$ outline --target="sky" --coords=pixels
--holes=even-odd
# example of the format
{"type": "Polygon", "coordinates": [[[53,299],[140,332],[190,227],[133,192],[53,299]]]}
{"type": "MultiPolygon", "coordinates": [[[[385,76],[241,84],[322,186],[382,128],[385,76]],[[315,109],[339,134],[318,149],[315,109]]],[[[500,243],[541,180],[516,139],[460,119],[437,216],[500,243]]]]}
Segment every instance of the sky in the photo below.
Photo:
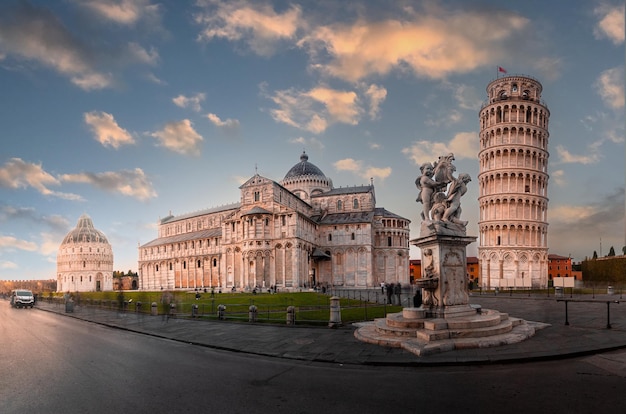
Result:
{"type": "MultiPolygon", "coordinates": [[[[538,79],[543,84],[543,98],[550,110],[548,239],[549,253],[572,257],[574,261],[607,254],[612,246],[619,255],[626,242],[625,211],[624,0],[540,0],[310,1],[56,0],[3,0],[0,11],[0,280],[55,279],[58,246],[82,214],[88,214],[113,246],[115,271],[137,271],[138,246],[157,238],[157,221],[169,214],[184,214],[240,201],[240,185],[256,173],[279,182],[304,152],[339,187],[374,183],[377,205],[411,220],[411,238],[418,238],[421,205],[416,203],[418,166],[453,151],[458,172],[473,177],[461,202],[468,235],[478,236],[478,111],[487,98],[486,85],[500,75],[497,68],[538,79]]],[[[477,242],[468,246],[468,256],[477,255],[477,242]]],[[[411,248],[411,258],[419,259],[419,249],[411,248]]]]}

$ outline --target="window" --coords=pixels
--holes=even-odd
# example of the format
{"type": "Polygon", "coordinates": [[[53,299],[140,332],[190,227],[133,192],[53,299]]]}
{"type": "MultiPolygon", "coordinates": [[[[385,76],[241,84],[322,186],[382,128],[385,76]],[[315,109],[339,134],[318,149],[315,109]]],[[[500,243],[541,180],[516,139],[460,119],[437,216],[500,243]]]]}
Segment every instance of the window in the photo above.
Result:
{"type": "Polygon", "coordinates": [[[86,267],[86,263],[84,260],[83,265],[83,267],[86,267]]]}
{"type": "Polygon", "coordinates": [[[332,241],[332,234],[328,234],[328,241],[332,241]]]}
{"type": "Polygon", "coordinates": [[[254,194],[254,201],[256,202],[260,201],[260,193],[259,191],[255,191],[254,194]]]}
{"type": "Polygon", "coordinates": [[[528,185],[525,186],[525,191],[526,193],[530,193],[530,186],[528,185]]]}
{"type": "Polygon", "coordinates": [[[498,247],[501,243],[501,236],[497,236],[497,240],[496,245],[498,245],[498,247]]]}
{"type": "Polygon", "coordinates": [[[390,235],[387,239],[387,242],[388,246],[392,246],[392,238],[390,235]]]}
{"type": "Polygon", "coordinates": [[[172,266],[173,266],[171,262],[169,264],[169,270],[171,271],[172,270],[172,266]]]}
{"type": "Polygon", "coordinates": [[[355,198],[353,201],[353,209],[355,209],[355,210],[359,208],[359,204],[358,199],[355,198]]]}
{"type": "Polygon", "coordinates": [[[156,265],[155,268],[156,272],[160,271],[159,270],[159,265],[156,265]]]}
{"type": "Polygon", "coordinates": [[[286,216],[283,215],[281,218],[282,224],[282,226],[285,226],[286,224],[286,216]]]}
{"type": "Polygon", "coordinates": [[[355,232],[351,233],[351,240],[355,240],[355,233],[353,233],[355,232]]]}
{"type": "Polygon", "coordinates": [[[186,269],[186,261],[183,261],[183,269],[186,269]]]}
{"type": "Polygon", "coordinates": [[[343,208],[342,202],[343,201],[339,200],[337,202],[337,211],[341,211],[343,208]]]}
{"type": "Polygon", "coordinates": [[[217,261],[214,257],[213,262],[213,267],[216,267],[217,265],[217,261]]]}
{"type": "Polygon", "coordinates": [[[201,266],[201,260],[197,260],[197,267],[200,268],[201,266]]]}

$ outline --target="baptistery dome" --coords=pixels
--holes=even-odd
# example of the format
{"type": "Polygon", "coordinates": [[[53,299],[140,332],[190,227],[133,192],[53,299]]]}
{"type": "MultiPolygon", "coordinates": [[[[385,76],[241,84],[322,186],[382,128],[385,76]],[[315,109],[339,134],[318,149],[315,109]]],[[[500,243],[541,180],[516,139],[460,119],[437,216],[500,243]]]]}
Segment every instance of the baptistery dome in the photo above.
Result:
{"type": "Polygon", "coordinates": [[[315,165],[308,161],[308,155],[303,151],[299,162],[292,167],[287,173],[281,183],[286,188],[291,191],[302,199],[308,202],[312,195],[329,191],[332,187],[332,181],[324,175],[324,173],[315,165]]]}
{"type": "Polygon", "coordinates": [[[79,219],[75,228],[66,235],[62,243],[62,244],[75,243],[104,243],[108,244],[108,240],[104,234],[95,228],[91,219],[87,214],[83,214],[79,219]]]}
{"type": "Polygon", "coordinates": [[[75,228],[70,231],[64,238],[59,248],[57,256],[57,291],[69,292],[91,291],[112,290],[113,256],[113,251],[105,235],[94,227],[92,219],[84,213],[79,219],[75,228]]]}

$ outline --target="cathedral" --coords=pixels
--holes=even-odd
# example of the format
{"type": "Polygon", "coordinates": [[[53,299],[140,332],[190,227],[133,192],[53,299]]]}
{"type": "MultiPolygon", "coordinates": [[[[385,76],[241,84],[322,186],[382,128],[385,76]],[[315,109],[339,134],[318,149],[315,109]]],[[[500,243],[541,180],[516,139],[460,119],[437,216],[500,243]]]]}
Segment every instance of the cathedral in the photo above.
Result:
{"type": "Polygon", "coordinates": [[[113,253],[112,248],[104,234],[95,228],[91,218],[84,213],[79,219],[75,228],[65,236],[58,250],[57,259],[57,292],[64,292],[109,291],[113,289],[113,253]]]}
{"type": "Polygon", "coordinates": [[[232,291],[248,291],[256,288],[290,290],[319,286],[364,288],[378,286],[382,283],[409,283],[409,220],[376,205],[374,185],[334,188],[331,180],[316,166],[308,161],[308,155],[303,152],[298,163],[291,168],[279,183],[256,173],[240,187],[240,201],[228,205],[177,216],[169,215],[159,221],[157,238],[138,247],[139,288],[143,290],[216,288],[232,291]]]}

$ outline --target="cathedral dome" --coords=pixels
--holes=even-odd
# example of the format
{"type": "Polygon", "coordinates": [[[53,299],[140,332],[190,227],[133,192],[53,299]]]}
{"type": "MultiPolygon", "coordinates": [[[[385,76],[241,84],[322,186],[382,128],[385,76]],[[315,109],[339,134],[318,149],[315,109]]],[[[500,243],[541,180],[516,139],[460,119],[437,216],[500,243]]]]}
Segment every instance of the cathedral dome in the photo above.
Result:
{"type": "Polygon", "coordinates": [[[62,241],[62,245],[73,243],[104,243],[108,244],[108,240],[104,234],[95,228],[91,219],[87,214],[83,214],[79,219],[75,228],[68,233],[62,241]]]}
{"type": "Polygon", "coordinates": [[[321,178],[326,179],[326,177],[322,171],[316,166],[308,161],[308,156],[304,150],[300,158],[300,162],[293,166],[284,177],[284,180],[287,180],[303,176],[317,176],[317,178],[321,178]]]}

